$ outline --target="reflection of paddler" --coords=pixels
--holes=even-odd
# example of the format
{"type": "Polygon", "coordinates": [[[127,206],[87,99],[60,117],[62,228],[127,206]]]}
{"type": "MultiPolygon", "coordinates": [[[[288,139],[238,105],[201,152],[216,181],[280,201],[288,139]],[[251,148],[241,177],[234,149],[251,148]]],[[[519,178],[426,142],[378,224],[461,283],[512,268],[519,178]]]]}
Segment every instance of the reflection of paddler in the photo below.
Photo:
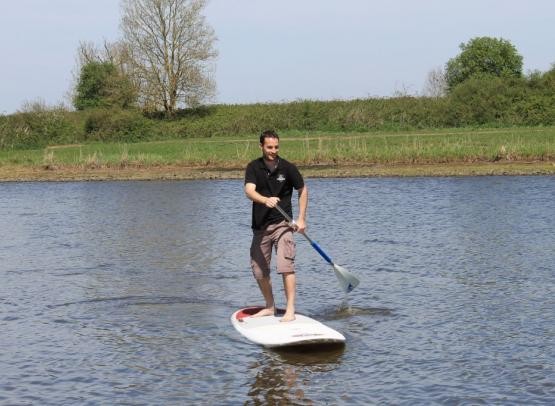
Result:
{"type": "Polygon", "coordinates": [[[298,387],[298,374],[294,366],[283,365],[278,362],[272,362],[264,366],[258,371],[249,391],[248,394],[254,404],[294,404],[301,400],[310,402],[310,400],[304,398],[304,391],[298,387]]]}
{"type": "Polygon", "coordinates": [[[320,347],[312,349],[308,347],[275,351],[264,351],[264,359],[250,368],[257,370],[255,379],[253,379],[248,395],[254,404],[296,404],[300,402],[304,404],[312,404],[313,400],[307,397],[306,388],[310,388],[311,380],[318,381],[318,373],[327,373],[335,369],[341,362],[341,358],[344,351],[344,346],[335,346],[324,349],[320,347]]]}
{"type": "Polygon", "coordinates": [[[260,137],[261,157],[250,162],[246,168],[245,177],[245,192],[248,198],[253,202],[252,213],[252,221],[253,237],[251,247],[251,265],[254,276],[264,297],[265,307],[253,317],[275,315],[275,304],[270,275],[270,266],[273,248],[276,252],[277,273],[282,275],[287,300],[287,304],[282,321],[291,321],[295,319],[295,300],[296,280],[294,266],[296,250],[293,238],[293,231],[304,232],[306,227],[306,210],[308,203],[308,192],[302,176],[295,165],[287,161],[279,156],[279,136],[273,131],[264,131],[260,137]],[[292,218],[292,208],[291,199],[294,189],[298,190],[299,214],[294,228],[285,220],[279,211],[274,208],[278,205],[292,218]]]}

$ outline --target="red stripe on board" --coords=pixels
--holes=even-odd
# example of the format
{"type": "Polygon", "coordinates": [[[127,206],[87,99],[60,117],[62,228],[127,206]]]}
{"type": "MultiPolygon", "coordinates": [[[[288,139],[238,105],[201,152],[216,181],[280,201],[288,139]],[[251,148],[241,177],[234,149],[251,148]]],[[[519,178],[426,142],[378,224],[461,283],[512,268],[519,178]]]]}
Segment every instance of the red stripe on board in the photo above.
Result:
{"type": "MultiPolygon", "coordinates": [[[[236,313],[236,319],[238,320],[242,320],[243,318],[251,316],[255,314],[264,308],[265,307],[259,306],[255,306],[257,307],[251,307],[242,309],[236,313]]],[[[285,309],[277,309],[276,311],[276,315],[280,315],[285,313],[285,309]]]]}

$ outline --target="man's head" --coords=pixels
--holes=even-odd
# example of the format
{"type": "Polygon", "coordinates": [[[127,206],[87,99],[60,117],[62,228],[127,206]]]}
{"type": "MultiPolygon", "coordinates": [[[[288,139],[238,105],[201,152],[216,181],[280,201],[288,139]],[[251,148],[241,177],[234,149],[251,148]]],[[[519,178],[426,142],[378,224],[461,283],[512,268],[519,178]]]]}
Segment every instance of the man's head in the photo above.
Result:
{"type": "Polygon", "coordinates": [[[275,131],[271,130],[267,130],[262,133],[260,137],[260,145],[264,159],[269,161],[273,161],[277,159],[279,150],[279,136],[275,131]]]}
{"type": "Polygon", "coordinates": [[[262,132],[260,136],[260,145],[262,146],[267,138],[274,138],[278,140],[279,142],[279,137],[277,133],[275,131],[271,130],[265,130],[267,131],[262,132]]]}

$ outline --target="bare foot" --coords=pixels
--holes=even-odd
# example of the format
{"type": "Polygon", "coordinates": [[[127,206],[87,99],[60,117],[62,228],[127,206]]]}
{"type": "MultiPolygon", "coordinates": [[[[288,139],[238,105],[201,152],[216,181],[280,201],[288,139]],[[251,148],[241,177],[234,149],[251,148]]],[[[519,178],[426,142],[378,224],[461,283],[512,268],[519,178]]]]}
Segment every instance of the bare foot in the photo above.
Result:
{"type": "Polygon", "coordinates": [[[263,309],[251,316],[252,317],[258,317],[269,316],[273,316],[275,312],[275,309],[273,308],[263,308],[263,309]]]}
{"type": "Polygon", "coordinates": [[[295,320],[295,316],[294,312],[288,313],[290,312],[286,312],[282,318],[281,317],[280,322],[288,322],[293,321],[295,320]]]}

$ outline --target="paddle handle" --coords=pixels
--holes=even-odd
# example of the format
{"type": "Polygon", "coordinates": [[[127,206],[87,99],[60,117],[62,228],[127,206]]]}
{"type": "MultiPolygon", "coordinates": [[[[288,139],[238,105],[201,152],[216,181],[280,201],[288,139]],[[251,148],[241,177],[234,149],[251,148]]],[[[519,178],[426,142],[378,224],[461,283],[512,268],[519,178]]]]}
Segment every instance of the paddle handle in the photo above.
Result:
{"type": "Polygon", "coordinates": [[[275,207],[289,223],[294,223],[293,219],[279,206],[279,204],[275,206],[275,207]]]}
{"type": "MultiPolygon", "coordinates": [[[[333,263],[331,259],[327,253],[320,247],[318,243],[312,240],[305,232],[301,233],[308,241],[311,245],[329,264],[333,265],[333,263]]],[[[295,223],[293,219],[278,205],[276,205],[276,208],[288,222],[292,225],[296,224],[295,223]]]]}

